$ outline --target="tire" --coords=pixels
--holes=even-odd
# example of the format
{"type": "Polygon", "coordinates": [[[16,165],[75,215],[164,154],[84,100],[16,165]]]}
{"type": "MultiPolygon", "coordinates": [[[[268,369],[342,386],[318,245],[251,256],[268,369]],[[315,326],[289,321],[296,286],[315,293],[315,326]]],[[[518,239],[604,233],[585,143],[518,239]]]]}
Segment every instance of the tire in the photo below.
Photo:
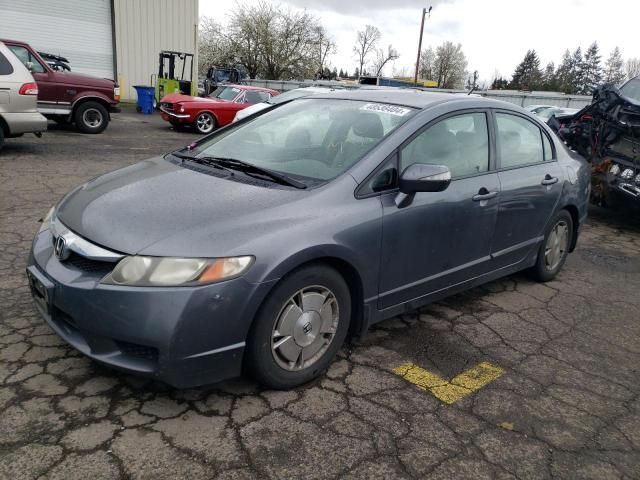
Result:
{"type": "Polygon", "coordinates": [[[216,122],[215,118],[211,113],[207,112],[203,112],[197,115],[195,122],[193,124],[194,128],[200,133],[205,135],[213,132],[216,128],[216,122]]]}
{"type": "Polygon", "coordinates": [[[264,386],[275,389],[289,389],[306,383],[322,374],[330,364],[346,338],[351,317],[351,298],[349,289],[343,277],[334,269],[321,264],[299,268],[286,276],[271,292],[257,315],[248,337],[246,351],[245,365],[249,373],[264,386]]]}
{"type": "Polygon", "coordinates": [[[4,130],[1,124],[0,125],[0,149],[1,151],[4,144],[4,130]]]}
{"type": "Polygon", "coordinates": [[[84,133],[97,134],[102,132],[107,128],[109,120],[108,113],[104,106],[97,102],[89,101],[81,104],[74,112],[74,120],[77,128],[84,133]]]}
{"type": "Polygon", "coordinates": [[[534,279],[541,282],[546,282],[554,279],[565,263],[574,233],[573,221],[571,215],[565,210],[561,210],[554,218],[545,234],[544,240],[539,250],[535,266],[530,271],[534,279]]]}

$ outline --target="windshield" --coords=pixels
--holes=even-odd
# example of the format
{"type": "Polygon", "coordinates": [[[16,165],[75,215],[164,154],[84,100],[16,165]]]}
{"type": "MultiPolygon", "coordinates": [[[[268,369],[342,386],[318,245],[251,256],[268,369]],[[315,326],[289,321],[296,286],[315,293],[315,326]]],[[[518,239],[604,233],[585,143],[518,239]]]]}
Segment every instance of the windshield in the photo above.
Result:
{"type": "Polygon", "coordinates": [[[620,89],[623,95],[636,101],[640,103],[640,79],[636,78],[629,81],[620,89]]]}
{"type": "Polygon", "coordinates": [[[415,109],[393,105],[347,100],[303,99],[283,105],[239,126],[229,128],[197,146],[197,157],[207,156],[237,159],[273,171],[308,179],[322,181],[333,179],[358,161],[372,148],[415,113],[415,109]]]}
{"type": "Polygon", "coordinates": [[[274,104],[274,105],[283,103],[299,98],[312,95],[319,92],[306,88],[302,88],[298,89],[295,89],[281,94],[270,99],[268,103],[274,104]]]}
{"type": "Polygon", "coordinates": [[[233,101],[238,95],[242,90],[236,87],[231,87],[225,86],[223,87],[219,87],[210,94],[209,97],[216,98],[228,101],[233,101]]]}

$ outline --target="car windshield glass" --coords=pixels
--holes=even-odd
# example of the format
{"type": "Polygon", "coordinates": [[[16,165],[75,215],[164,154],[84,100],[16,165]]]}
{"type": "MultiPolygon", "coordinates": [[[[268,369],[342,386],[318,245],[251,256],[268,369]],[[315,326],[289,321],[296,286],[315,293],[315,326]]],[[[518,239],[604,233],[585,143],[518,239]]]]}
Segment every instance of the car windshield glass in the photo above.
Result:
{"type": "Polygon", "coordinates": [[[211,93],[210,97],[229,101],[233,101],[242,90],[236,87],[219,87],[211,93]]]}
{"type": "Polygon", "coordinates": [[[640,79],[633,79],[626,83],[621,89],[622,94],[627,97],[640,103],[640,79]]]}
{"type": "Polygon", "coordinates": [[[196,146],[197,156],[233,158],[273,171],[308,179],[322,181],[333,179],[353,165],[384,138],[414,114],[416,110],[408,107],[358,101],[331,99],[302,99],[276,108],[248,122],[227,129],[196,146]]]}
{"type": "Polygon", "coordinates": [[[292,90],[271,98],[268,102],[275,105],[283,103],[299,98],[311,95],[316,92],[309,90],[305,88],[298,89],[292,90]]]}

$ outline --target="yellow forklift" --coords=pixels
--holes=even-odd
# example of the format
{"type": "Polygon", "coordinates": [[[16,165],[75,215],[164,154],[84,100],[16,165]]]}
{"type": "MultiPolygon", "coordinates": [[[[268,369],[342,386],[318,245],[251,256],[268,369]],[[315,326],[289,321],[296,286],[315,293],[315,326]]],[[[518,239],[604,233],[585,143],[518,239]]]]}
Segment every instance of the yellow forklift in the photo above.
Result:
{"type": "Polygon", "coordinates": [[[154,109],[158,105],[161,99],[166,95],[172,93],[181,93],[187,95],[196,96],[197,92],[197,83],[194,79],[194,55],[190,53],[170,51],[161,51],[159,55],[159,65],[158,74],[151,74],[151,85],[155,88],[154,105],[154,109]]]}

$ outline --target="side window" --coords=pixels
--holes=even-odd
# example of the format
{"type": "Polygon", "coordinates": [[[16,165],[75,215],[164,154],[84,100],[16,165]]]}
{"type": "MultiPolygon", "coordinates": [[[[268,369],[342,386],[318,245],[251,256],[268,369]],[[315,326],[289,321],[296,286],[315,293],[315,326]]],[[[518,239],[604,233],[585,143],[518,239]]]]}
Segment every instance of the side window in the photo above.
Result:
{"type": "Polygon", "coordinates": [[[547,136],[541,131],[542,140],[543,140],[544,157],[544,161],[549,161],[553,159],[553,150],[550,142],[547,136]]]}
{"type": "Polygon", "coordinates": [[[15,46],[9,46],[9,48],[28,69],[31,63],[31,71],[34,73],[41,73],[45,72],[45,69],[40,63],[25,47],[15,46]]]}
{"type": "Polygon", "coordinates": [[[545,157],[542,138],[545,137],[539,128],[530,121],[518,116],[504,113],[496,113],[497,131],[497,148],[499,156],[501,168],[508,168],[543,162],[545,157]]]}
{"type": "Polygon", "coordinates": [[[264,102],[268,100],[269,96],[266,92],[254,91],[247,91],[245,95],[245,103],[252,103],[250,104],[264,102]]]}
{"type": "Polygon", "coordinates": [[[0,75],[8,75],[12,74],[14,70],[13,67],[6,57],[1,53],[0,54],[0,75]]]}
{"type": "Polygon", "coordinates": [[[375,174],[371,176],[363,186],[358,193],[359,197],[397,188],[398,184],[397,158],[397,154],[393,154],[392,158],[386,161],[386,162],[375,174]]]}
{"type": "Polygon", "coordinates": [[[401,172],[411,164],[418,163],[445,165],[450,169],[453,178],[487,172],[489,168],[489,141],[486,115],[482,113],[469,113],[450,117],[433,125],[419,135],[403,148],[401,155],[401,172]]]}

